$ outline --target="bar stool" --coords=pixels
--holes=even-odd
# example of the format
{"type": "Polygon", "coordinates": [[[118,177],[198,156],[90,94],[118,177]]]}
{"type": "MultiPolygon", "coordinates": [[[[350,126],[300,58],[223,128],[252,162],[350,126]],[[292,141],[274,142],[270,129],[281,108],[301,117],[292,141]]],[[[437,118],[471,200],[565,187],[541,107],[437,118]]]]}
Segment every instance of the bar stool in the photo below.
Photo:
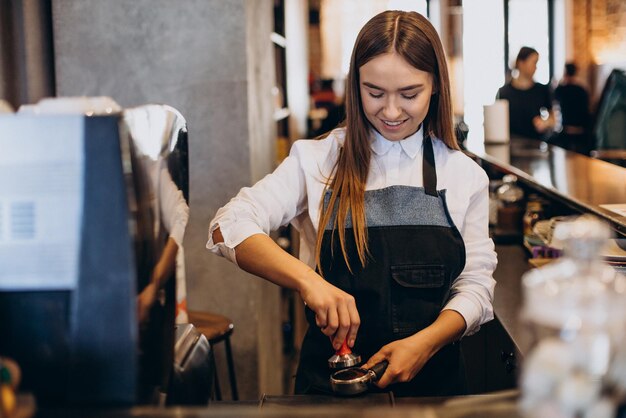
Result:
{"type": "MultiPolygon", "coordinates": [[[[205,336],[213,348],[218,343],[224,341],[226,357],[231,388],[232,400],[238,400],[238,394],[230,338],[234,329],[234,325],[230,319],[224,316],[210,312],[198,311],[190,311],[188,313],[190,323],[194,325],[199,332],[205,336]]],[[[216,371],[215,376],[215,392],[216,400],[222,400],[221,392],[217,374],[217,369],[215,363],[215,357],[211,355],[211,360],[216,371]]]]}

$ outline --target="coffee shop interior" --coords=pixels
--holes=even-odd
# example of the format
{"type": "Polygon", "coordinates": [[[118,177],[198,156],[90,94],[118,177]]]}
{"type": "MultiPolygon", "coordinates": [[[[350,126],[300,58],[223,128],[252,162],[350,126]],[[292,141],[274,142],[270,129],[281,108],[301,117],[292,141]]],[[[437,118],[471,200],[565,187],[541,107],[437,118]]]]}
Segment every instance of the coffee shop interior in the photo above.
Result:
{"type": "MultiPolygon", "coordinates": [[[[613,0],[0,0],[0,417],[55,416],[376,416],[611,417],[626,413],[626,125],[626,1],[613,0]],[[344,122],[346,78],[357,33],[370,18],[385,10],[416,11],[427,18],[440,36],[447,60],[455,131],[461,150],[487,173],[489,180],[489,233],[497,254],[493,303],[494,318],[461,340],[468,394],[450,397],[399,397],[366,384],[364,395],[294,394],[295,374],[307,325],[304,302],[296,291],[259,279],[207,250],[208,221],[242,188],[253,185],[281,164],[297,139],[316,139],[344,122]],[[538,58],[532,78],[549,92],[548,102],[535,112],[550,128],[531,138],[514,131],[514,99],[505,97],[504,86],[521,75],[515,59],[525,46],[538,58]],[[575,85],[579,96],[565,94],[563,87],[575,85]]],[[[269,235],[282,249],[298,257],[302,231],[287,222],[269,235]]]]}

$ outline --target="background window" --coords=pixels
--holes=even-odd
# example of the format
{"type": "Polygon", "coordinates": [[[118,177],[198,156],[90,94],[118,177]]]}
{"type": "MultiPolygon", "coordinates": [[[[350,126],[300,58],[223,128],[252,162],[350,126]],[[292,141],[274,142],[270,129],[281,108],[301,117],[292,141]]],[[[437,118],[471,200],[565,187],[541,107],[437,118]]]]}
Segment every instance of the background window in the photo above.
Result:
{"type": "Polygon", "coordinates": [[[509,8],[509,28],[508,32],[509,44],[509,68],[514,69],[516,55],[522,46],[530,46],[538,51],[540,57],[535,75],[535,81],[546,84],[550,81],[549,68],[549,40],[548,9],[547,0],[508,0],[509,8]]]}
{"type": "Polygon", "coordinates": [[[347,75],[353,46],[359,31],[367,21],[375,15],[385,10],[390,9],[412,11],[416,11],[426,16],[427,12],[427,0],[344,0],[340,1],[332,0],[322,0],[320,7],[321,39],[322,55],[322,78],[342,79],[347,75]]]}
{"type": "Polygon", "coordinates": [[[498,88],[502,86],[505,80],[503,71],[504,53],[504,25],[495,23],[504,21],[504,6],[502,0],[464,0],[463,5],[463,28],[464,120],[469,128],[468,141],[474,143],[483,141],[483,105],[494,103],[498,88]]]}

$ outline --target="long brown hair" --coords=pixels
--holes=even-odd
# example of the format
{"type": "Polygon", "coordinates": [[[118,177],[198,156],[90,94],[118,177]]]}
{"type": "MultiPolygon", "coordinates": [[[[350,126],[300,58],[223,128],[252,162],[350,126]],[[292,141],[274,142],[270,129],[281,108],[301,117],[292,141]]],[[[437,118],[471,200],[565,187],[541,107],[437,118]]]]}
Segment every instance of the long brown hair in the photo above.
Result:
{"type": "Polygon", "coordinates": [[[444,50],[435,29],[426,18],[416,12],[386,11],[377,15],[367,22],[358,35],[352,54],[346,86],[346,99],[345,140],[337,161],[334,173],[327,183],[327,190],[331,191],[330,201],[324,208],[324,194],[320,203],[320,216],[316,246],[316,265],[321,272],[320,252],[325,229],[337,208],[332,227],[338,231],[342,254],[349,269],[352,272],[346,248],[346,235],[345,228],[346,218],[350,215],[352,224],[353,234],[361,266],[365,266],[368,253],[367,238],[367,229],[364,204],[365,187],[369,170],[371,153],[370,144],[370,125],[365,116],[361,102],[359,68],[380,54],[396,52],[415,68],[433,75],[434,86],[427,114],[422,124],[424,133],[440,139],[451,149],[459,149],[453,127],[452,105],[449,87],[449,79],[444,50]]]}

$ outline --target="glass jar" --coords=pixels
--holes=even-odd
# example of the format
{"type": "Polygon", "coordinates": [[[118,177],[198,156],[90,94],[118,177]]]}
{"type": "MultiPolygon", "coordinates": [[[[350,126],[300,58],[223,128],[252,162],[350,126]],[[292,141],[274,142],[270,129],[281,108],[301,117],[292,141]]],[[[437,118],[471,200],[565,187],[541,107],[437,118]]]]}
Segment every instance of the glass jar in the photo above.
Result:
{"type": "Polygon", "coordinates": [[[508,174],[502,178],[503,184],[497,190],[496,195],[498,200],[497,227],[500,231],[500,235],[517,235],[521,233],[522,229],[522,223],[523,211],[522,204],[524,197],[524,191],[516,184],[517,180],[516,175],[508,174]]]}
{"type": "Polygon", "coordinates": [[[520,405],[525,416],[533,418],[552,417],[562,418],[587,417],[601,418],[614,416],[618,404],[626,391],[626,350],[622,349],[626,324],[626,278],[608,265],[601,262],[598,255],[609,240],[610,235],[608,226],[596,218],[586,215],[569,222],[560,223],[553,234],[564,244],[564,253],[561,259],[543,267],[532,270],[522,277],[524,298],[522,318],[529,332],[531,349],[524,359],[520,384],[522,394],[520,405]]]}
{"type": "Polygon", "coordinates": [[[533,228],[537,221],[544,219],[542,202],[538,200],[529,200],[526,206],[526,210],[523,216],[523,232],[525,236],[533,236],[533,228]]]}

